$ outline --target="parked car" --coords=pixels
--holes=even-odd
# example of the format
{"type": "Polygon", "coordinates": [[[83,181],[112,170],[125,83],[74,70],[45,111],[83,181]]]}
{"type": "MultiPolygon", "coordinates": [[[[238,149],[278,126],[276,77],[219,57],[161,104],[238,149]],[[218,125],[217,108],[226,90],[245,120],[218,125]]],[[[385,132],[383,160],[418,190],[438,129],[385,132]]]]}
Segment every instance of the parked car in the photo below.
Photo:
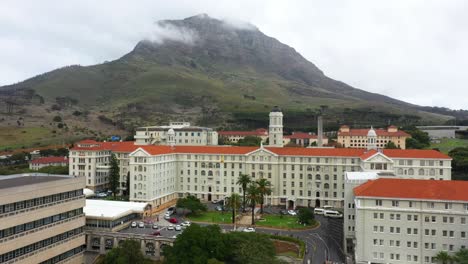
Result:
{"type": "Polygon", "coordinates": [[[139,222],[138,225],[139,228],[144,228],[145,226],[144,222],[139,222]]]}
{"type": "Polygon", "coordinates": [[[255,232],[255,229],[251,227],[250,227],[243,229],[243,232],[255,232]]]}
{"type": "Polygon", "coordinates": [[[326,210],[332,210],[333,208],[333,206],[328,205],[324,205],[322,208],[326,210]]]}
{"type": "Polygon", "coordinates": [[[297,215],[296,211],[292,210],[288,210],[288,214],[293,216],[297,215]]]}
{"type": "Polygon", "coordinates": [[[169,222],[174,224],[178,223],[178,220],[175,218],[171,218],[170,217],[169,222]]]}
{"type": "Polygon", "coordinates": [[[167,211],[168,212],[172,213],[170,214],[176,213],[176,208],[174,207],[169,207],[167,211]]]}
{"type": "Polygon", "coordinates": [[[132,228],[136,228],[137,227],[137,223],[136,222],[132,222],[131,225],[132,228]]]}
{"type": "Polygon", "coordinates": [[[223,211],[223,207],[219,205],[215,207],[215,210],[218,211],[223,211]]]}
{"type": "Polygon", "coordinates": [[[168,220],[172,217],[171,216],[166,214],[165,216],[164,214],[164,219],[168,220]]]}
{"type": "Polygon", "coordinates": [[[153,224],[152,227],[154,229],[159,229],[159,226],[157,224],[153,224]]]}
{"type": "Polygon", "coordinates": [[[161,233],[158,231],[154,231],[156,232],[151,233],[151,235],[156,236],[161,236],[161,233]]]}
{"type": "Polygon", "coordinates": [[[191,225],[191,223],[189,221],[185,221],[182,223],[181,224],[183,227],[187,227],[191,225]]]}
{"type": "Polygon", "coordinates": [[[172,224],[168,226],[167,229],[170,230],[174,230],[174,224],[173,226],[172,224]]]}
{"type": "Polygon", "coordinates": [[[332,210],[326,210],[324,211],[324,215],[325,217],[336,218],[343,218],[343,214],[340,213],[340,212],[332,210]]]}
{"type": "Polygon", "coordinates": [[[175,227],[175,231],[181,231],[182,229],[180,225],[176,225],[175,227]]]}
{"type": "Polygon", "coordinates": [[[314,214],[319,215],[323,215],[325,210],[321,208],[314,208],[314,214]]]}
{"type": "Polygon", "coordinates": [[[103,192],[99,193],[97,193],[96,196],[100,198],[104,198],[108,196],[107,193],[103,192]]]}
{"type": "Polygon", "coordinates": [[[173,236],[171,237],[175,239],[176,239],[179,234],[180,236],[180,233],[178,233],[173,236]]]}

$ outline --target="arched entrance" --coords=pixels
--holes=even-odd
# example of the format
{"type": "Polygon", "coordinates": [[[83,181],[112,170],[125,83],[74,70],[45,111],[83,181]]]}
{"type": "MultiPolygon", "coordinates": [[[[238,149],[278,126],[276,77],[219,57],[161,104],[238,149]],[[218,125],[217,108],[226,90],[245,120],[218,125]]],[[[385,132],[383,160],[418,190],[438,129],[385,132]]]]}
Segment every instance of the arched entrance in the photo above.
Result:
{"type": "Polygon", "coordinates": [[[293,210],[294,208],[294,201],[293,200],[289,200],[288,203],[288,208],[289,210],[293,210]]]}
{"type": "Polygon", "coordinates": [[[208,201],[212,201],[212,194],[210,193],[208,193],[207,198],[208,201]]]}
{"type": "Polygon", "coordinates": [[[320,208],[320,199],[317,198],[315,202],[315,208],[320,208]]]}

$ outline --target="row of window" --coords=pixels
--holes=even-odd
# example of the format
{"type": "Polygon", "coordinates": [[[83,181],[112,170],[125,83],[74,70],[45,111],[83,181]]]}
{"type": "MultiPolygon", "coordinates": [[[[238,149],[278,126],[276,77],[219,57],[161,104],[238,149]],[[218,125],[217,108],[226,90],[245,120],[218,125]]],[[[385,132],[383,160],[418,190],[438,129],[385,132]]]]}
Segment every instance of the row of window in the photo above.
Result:
{"type": "Polygon", "coordinates": [[[13,203],[8,204],[0,205],[0,214],[6,213],[10,213],[21,210],[41,205],[44,205],[71,198],[83,195],[83,189],[76,190],[50,195],[33,199],[21,201],[13,203]]]}
{"type": "Polygon", "coordinates": [[[59,242],[71,237],[78,235],[83,233],[83,228],[81,227],[60,234],[40,241],[14,250],[1,255],[0,256],[0,262],[6,262],[13,259],[29,253],[59,242]]]}
{"type": "MultiPolygon", "coordinates": [[[[392,207],[400,207],[400,204],[404,203],[408,205],[407,207],[411,208],[415,206],[415,202],[411,201],[407,201],[403,202],[398,200],[391,200],[391,203],[392,207]]],[[[426,208],[432,209],[435,208],[435,202],[426,202],[426,208]]],[[[448,202],[444,203],[444,209],[449,210],[450,210],[453,208],[453,204],[451,203],[446,203],[448,202]]],[[[382,205],[383,207],[383,200],[377,199],[375,201],[375,206],[381,207],[382,205]]],[[[467,203],[465,204],[464,205],[464,209],[468,211],[468,203],[467,203]]]]}
{"type": "Polygon", "coordinates": [[[85,246],[84,245],[70,250],[66,252],[47,260],[40,263],[41,264],[53,264],[58,263],[69,258],[78,254],[84,251],[85,250],[85,246]]]}
{"type": "Polygon", "coordinates": [[[83,213],[83,209],[79,208],[74,210],[51,216],[33,221],[23,224],[12,227],[6,229],[0,230],[0,239],[15,235],[36,228],[73,217],[77,215],[81,215],[83,213]]]}

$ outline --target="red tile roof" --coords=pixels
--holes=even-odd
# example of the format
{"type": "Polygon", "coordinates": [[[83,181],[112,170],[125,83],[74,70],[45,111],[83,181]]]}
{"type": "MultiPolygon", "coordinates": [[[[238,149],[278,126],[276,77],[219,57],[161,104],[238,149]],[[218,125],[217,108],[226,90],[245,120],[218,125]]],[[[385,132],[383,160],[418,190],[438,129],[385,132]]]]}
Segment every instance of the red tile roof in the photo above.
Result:
{"type": "Polygon", "coordinates": [[[369,197],[392,198],[435,200],[464,201],[468,201],[468,181],[427,180],[405,179],[399,179],[379,178],[381,179],[371,180],[355,188],[354,191],[355,196],[360,197],[369,197]]]}
{"type": "Polygon", "coordinates": [[[42,158],[38,158],[31,161],[32,164],[43,164],[60,163],[69,163],[69,160],[65,157],[40,157],[42,158]]]}
{"type": "Polygon", "coordinates": [[[391,158],[410,158],[431,159],[452,159],[449,156],[438,151],[434,150],[429,150],[411,149],[407,149],[403,150],[399,149],[383,149],[383,154],[391,158]]]}
{"type": "MultiPolygon", "coordinates": [[[[87,142],[83,147],[82,142],[78,142],[72,150],[89,150],[93,151],[102,150],[107,150],[115,152],[122,152],[129,153],[141,148],[153,155],[173,153],[195,153],[218,154],[247,154],[260,148],[258,147],[215,146],[176,146],[172,147],[165,145],[135,145],[133,141],[119,142],[94,142],[87,142]],[[89,145],[91,147],[85,147],[89,145]]],[[[364,160],[376,153],[376,150],[367,151],[366,149],[344,148],[306,148],[274,147],[266,147],[264,148],[278,155],[301,156],[343,157],[359,157],[364,160]]],[[[391,158],[408,158],[441,159],[451,159],[450,157],[435,150],[411,150],[389,149],[384,149],[383,154],[391,158]]]]}
{"type": "MultiPolygon", "coordinates": [[[[313,135],[308,133],[300,132],[293,132],[293,134],[291,135],[285,135],[284,138],[297,139],[317,139],[318,137],[317,135],[313,135]]],[[[322,137],[325,139],[328,137],[324,136],[322,137]]]]}
{"type": "MultiPolygon", "coordinates": [[[[395,137],[396,136],[405,137],[409,137],[411,136],[407,133],[403,131],[399,130],[395,132],[388,132],[387,129],[374,129],[378,137],[379,136],[391,136],[395,137]]],[[[350,129],[349,132],[338,132],[338,136],[367,136],[369,129],[350,129]]]]}
{"type": "Polygon", "coordinates": [[[360,160],[366,160],[374,155],[379,151],[375,150],[368,150],[370,151],[366,151],[363,155],[362,154],[360,158],[362,159],[360,160]]]}

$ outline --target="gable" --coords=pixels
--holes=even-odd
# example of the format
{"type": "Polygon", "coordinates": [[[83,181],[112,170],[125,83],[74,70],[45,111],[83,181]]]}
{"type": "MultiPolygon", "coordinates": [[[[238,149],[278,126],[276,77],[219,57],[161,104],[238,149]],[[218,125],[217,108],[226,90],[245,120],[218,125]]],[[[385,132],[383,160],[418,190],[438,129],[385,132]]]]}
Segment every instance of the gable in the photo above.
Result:
{"type": "Polygon", "coordinates": [[[363,161],[366,162],[370,162],[385,163],[389,162],[393,163],[393,160],[389,158],[383,154],[379,152],[374,155],[370,157],[363,161]]]}
{"type": "Polygon", "coordinates": [[[147,157],[145,156],[150,156],[150,154],[146,152],[146,151],[141,148],[138,148],[138,149],[132,152],[132,154],[131,152],[129,156],[143,156],[147,157]]]}

